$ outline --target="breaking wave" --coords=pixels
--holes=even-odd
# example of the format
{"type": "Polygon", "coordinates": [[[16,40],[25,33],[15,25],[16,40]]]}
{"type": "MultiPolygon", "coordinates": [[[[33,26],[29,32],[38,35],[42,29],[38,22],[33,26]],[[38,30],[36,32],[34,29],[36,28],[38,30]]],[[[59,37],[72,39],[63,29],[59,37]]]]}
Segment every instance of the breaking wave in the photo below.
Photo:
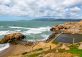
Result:
{"type": "Polygon", "coordinates": [[[4,35],[16,32],[20,32],[22,30],[18,30],[12,31],[8,30],[6,31],[0,31],[0,35],[4,35]]]}
{"type": "Polygon", "coordinates": [[[2,51],[10,47],[10,44],[8,43],[4,44],[0,44],[0,51],[2,51]]]}
{"type": "Polygon", "coordinates": [[[35,37],[37,41],[42,41],[47,39],[48,37],[48,35],[44,32],[49,32],[51,27],[49,26],[45,26],[47,27],[41,27],[33,28],[21,27],[11,27],[11,30],[9,27],[8,30],[4,30],[0,31],[0,38],[3,38],[4,36],[5,35],[17,32],[21,32],[22,34],[26,35],[27,40],[30,41],[34,41],[33,37],[34,39],[35,37]],[[20,29],[16,29],[16,28],[20,28],[20,29]],[[21,28],[22,28],[23,29],[21,29],[21,28]],[[30,37],[29,38],[29,36],[30,36],[30,37]]]}
{"type": "Polygon", "coordinates": [[[15,28],[13,29],[17,28],[15,29],[25,28],[23,27],[12,26],[9,26],[9,28],[15,28]]]}
{"type": "Polygon", "coordinates": [[[46,31],[49,31],[50,27],[41,27],[37,28],[28,28],[29,30],[22,32],[27,35],[34,34],[39,34],[46,31]]]}
{"type": "Polygon", "coordinates": [[[50,35],[43,34],[41,35],[44,39],[41,40],[47,40],[49,36],[50,35]]]}
{"type": "Polygon", "coordinates": [[[49,26],[45,27],[41,27],[35,28],[30,28],[18,27],[10,27],[13,28],[22,28],[27,29],[22,31],[21,29],[18,29],[12,30],[13,29],[9,30],[0,31],[0,35],[4,35],[16,32],[20,32],[24,34],[25,35],[35,34],[39,34],[46,31],[49,31],[50,27],[49,26]]]}

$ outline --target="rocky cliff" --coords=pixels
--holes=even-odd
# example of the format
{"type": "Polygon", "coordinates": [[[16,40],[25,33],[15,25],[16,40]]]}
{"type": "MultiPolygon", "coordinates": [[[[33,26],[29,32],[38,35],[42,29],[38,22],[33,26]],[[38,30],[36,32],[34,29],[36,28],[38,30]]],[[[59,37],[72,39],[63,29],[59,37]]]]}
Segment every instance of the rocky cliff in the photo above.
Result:
{"type": "Polygon", "coordinates": [[[62,33],[60,32],[64,33],[77,34],[82,34],[82,21],[78,22],[65,22],[67,23],[57,25],[52,27],[50,30],[55,33],[62,33]]]}

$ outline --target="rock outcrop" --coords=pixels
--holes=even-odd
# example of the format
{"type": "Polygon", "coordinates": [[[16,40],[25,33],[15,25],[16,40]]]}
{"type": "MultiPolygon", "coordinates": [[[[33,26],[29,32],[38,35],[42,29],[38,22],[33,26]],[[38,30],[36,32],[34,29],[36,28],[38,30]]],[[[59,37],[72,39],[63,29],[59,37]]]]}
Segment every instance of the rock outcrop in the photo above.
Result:
{"type": "Polygon", "coordinates": [[[21,40],[25,38],[25,35],[21,34],[23,33],[16,32],[18,33],[13,33],[3,36],[5,37],[1,39],[0,43],[5,43],[17,41],[21,40]]]}
{"type": "Polygon", "coordinates": [[[65,34],[63,33],[68,34],[82,34],[82,21],[78,22],[67,22],[63,24],[61,24],[54,26],[49,30],[53,32],[52,33],[48,38],[46,41],[47,42],[48,42],[55,38],[58,34],[63,34],[61,33],[65,34]]]}
{"type": "Polygon", "coordinates": [[[62,24],[54,26],[50,29],[50,30],[55,33],[59,33],[63,32],[64,33],[77,34],[82,34],[82,21],[78,22],[69,22],[62,24]]]}
{"type": "Polygon", "coordinates": [[[45,41],[47,42],[51,41],[57,34],[55,33],[51,33],[53,34],[49,35],[48,39],[45,41]]]}

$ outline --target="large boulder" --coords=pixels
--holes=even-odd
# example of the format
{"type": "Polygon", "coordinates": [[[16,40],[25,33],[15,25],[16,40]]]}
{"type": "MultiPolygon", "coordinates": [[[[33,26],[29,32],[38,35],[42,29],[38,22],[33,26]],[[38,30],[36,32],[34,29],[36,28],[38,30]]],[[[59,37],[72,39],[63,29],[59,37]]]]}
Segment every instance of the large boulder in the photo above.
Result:
{"type": "Polygon", "coordinates": [[[5,43],[15,41],[19,41],[25,38],[25,35],[21,34],[23,33],[15,32],[17,33],[13,33],[5,35],[3,39],[2,38],[0,42],[2,43],[5,43]]]}

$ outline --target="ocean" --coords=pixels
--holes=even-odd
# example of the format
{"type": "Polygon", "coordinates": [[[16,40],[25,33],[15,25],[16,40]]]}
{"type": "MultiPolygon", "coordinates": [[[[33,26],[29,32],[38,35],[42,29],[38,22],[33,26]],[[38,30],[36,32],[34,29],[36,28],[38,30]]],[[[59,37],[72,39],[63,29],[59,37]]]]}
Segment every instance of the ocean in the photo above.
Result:
{"type": "MultiPolygon", "coordinates": [[[[20,32],[25,35],[26,35],[26,39],[24,40],[31,41],[41,41],[42,39],[42,41],[47,39],[50,34],[51,34],[50,29],[52,26],[59,24],[63,24],[65,22],[61,21],[33,21],[35,20],[27,21],[22,20],[20,21],[0,21],[0,39],[1,39],[5,36],[3,35],[9,34],[15,32],[20,32]]],[[[9,44],[2,44],[1,43],[0,48],[1,46],[0,50],[3,50],[1,48],[3,47],[7,47],[8,46],[9,48],[9,44]]]]}

